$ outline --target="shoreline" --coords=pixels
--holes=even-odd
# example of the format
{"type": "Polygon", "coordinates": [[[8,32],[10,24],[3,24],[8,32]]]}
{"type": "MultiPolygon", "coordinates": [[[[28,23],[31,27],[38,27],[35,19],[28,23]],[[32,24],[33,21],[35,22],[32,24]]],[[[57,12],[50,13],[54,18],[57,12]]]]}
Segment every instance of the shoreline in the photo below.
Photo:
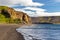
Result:
{"type": "Polygon", "coordinates": [[[20,23],[20,25],[16,24],[0,24],[0,40],[24,40],[24,38],[22,34],[21,34],[16,31],[16,28],[18,28],[22,26],[20,23]]]}

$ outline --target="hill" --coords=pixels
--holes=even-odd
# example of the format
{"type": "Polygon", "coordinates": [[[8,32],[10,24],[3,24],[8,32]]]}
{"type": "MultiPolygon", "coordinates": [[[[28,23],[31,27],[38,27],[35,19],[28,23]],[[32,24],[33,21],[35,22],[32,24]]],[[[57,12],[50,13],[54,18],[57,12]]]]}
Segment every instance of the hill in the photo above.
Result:
{"type": "Polygon", "coordinates": [[[32,21],[32,23],[41,24],[47,24],[45,23],[50,24],[60,24],[60,16],[47,16],[43,17],[31,17],[32,21]]]}
{"type": "Polygon", "coordinates": [[[18,23],[16,24],[21,23],[22,23],[26,24],[27,22],[27,24],[30,23],[31,23],[31,19],[26,13],[22,12],[16,11],[12,8],[5,6],[0,6],[0,23],[18,23]]]}

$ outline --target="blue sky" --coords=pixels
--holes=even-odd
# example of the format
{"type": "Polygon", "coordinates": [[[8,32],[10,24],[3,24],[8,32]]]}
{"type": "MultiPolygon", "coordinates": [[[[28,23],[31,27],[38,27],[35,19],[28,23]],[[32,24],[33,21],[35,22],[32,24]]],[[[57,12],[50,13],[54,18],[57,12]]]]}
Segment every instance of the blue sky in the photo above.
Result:
{"type": "Polygon", "coordinates": [[[54,16],[59,15],[60,17],[60,0],[0,0],[0,7],[2,5],[11,7],[15,9],[17,11],[21,11],[26,13],[31,16],[52,16],[50,15],[54,16]]]}
{"type": "MultiPolygon", "coordinates": [[[[45,4],[42,8],[41,6],[41,8],[47,9],[48,12],[60,12],[60,2],[58,2],[51,0],[34,0],[32,1],[37,2],[45,4]]],[[[57,0],[57,1],[58,1],[59,0],[57,0]]]]}
{"type": "MultiPolygon", "coordinates": [[[[36,2],[46,4],[43,6],[37,6],[38,8],[42,8],[47,10],[47,12],[60,12],[60,2],[58,2],[51,0],[33,0],[33,2],[36,2]]],[[[18,6],[13,7],[15,8],[24,8],[26,6],[22,6],[18,5],[18,6]]],[[[58,1],[59,0],[57,0],[57,1],[58,1]]]]}

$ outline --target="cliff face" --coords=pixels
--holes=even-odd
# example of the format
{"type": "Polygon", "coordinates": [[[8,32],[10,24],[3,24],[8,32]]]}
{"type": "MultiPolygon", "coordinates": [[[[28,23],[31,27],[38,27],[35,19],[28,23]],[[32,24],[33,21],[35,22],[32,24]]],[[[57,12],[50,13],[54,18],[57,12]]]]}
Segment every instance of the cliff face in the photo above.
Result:
{"type": "Polygon", "coordinates": [[[22,12],[16,11],[12,8],[3,6],[0,6],[0,14],[4,15],[6,18],[10,18],[11,21],[14,20],[20,21],[22,23],[31,23],[31,19],[27,14],[22,12]]]}
{"type": "Polygon", "coordinates": [[[60,24],[60,16],[50,16],[48,17],[32,17],[32,23],[49,23],[56,24],[60,24]]]}

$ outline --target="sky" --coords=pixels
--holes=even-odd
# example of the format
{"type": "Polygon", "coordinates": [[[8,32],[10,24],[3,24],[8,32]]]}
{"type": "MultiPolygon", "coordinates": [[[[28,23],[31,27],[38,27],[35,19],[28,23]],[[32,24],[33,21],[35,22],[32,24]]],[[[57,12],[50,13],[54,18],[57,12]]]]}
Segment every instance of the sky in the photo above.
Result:
{"type": "Polygon", "coordinates": [[[45,16],[60,16],[60,0],[0,0],[0,6],[8,6],[13,8],[17,11],[21,11],[26,13],[30,16],[32,17],[45,16]]]}

